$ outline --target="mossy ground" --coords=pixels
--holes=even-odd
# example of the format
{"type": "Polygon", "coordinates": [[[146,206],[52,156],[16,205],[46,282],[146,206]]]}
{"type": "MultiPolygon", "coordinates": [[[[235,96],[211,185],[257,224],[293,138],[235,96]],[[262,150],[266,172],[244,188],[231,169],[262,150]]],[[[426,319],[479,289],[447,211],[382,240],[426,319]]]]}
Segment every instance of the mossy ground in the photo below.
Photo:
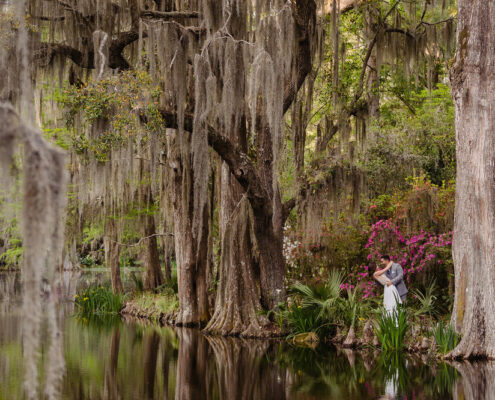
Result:
{"type": "Polygon", "coordinates": [[[126,301],[120,314],[126,314],[141,318],[146,318],[161,323],[165,323],[175,320],[175,316],[179,308],[178,298],[176,294],[167,292],[163,293],[143,292],[138,292],[126,301]]]}

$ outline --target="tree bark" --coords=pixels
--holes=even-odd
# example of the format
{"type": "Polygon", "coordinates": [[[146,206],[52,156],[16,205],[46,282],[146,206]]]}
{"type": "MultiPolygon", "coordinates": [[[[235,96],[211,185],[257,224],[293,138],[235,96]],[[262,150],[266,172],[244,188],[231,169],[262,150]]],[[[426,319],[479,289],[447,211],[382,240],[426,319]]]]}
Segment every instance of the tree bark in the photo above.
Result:
{"type": "Polygon", "coordinates": [[[163,276],[160,263],[156,233],[155,218],[152,212],[153,199],[152,199],[150,183],[146,183],[150,180],[144,171],[144,163],[143,159],[139,159],[140,165],[139,181],[141,185],[138,190],[139,192],[140,206],[142,209],[143,214],[141,218],[143,227],[143,233],[145,238],[145,271],[144,288],[147,290],[152,290],[163,284],[163,276]]]}
{"type": "Polygon", "coordinates": [[[456,290],[452,321],[456,329],[463,337],[460,343],[449,356],[457,358],[495,358],[495,152],[495,113],[493,106],[495,99],[495,12],[495,0],[479,1],[458,0],[459,20],[457,38],[457,54],[451,73],[452,93],[454,97],[457,146],[457,172],[453,252],[456,290]]]}
{"type": "Polygon", "coordinates": [[[271,201],[261,210],[254,208],[254,232],[258,246],[260,257],[261,303],[267,309],[272,309],[276,307],[278,302],[285,299],[286,295],[285,284],[285,260],[283,256],[283,234],[282,205],[278,185],[274,188],[274,179],[278,179],[274,174],[273,164],[274,156],[272,149],[272,133],[265,122],[260,122],[258,132],[258,175],[264,189],[271,201]],[[271,208],[267,213],[267,207],[271,208]]]}
{"type": "Polygon", "coordinates": [[[219,268],[219,279],[214,314],[205,329],[205,333],[225,335],[238,335],[250,337],[255,337],[267,335],[271,332],[263,327],[268,323],[267,319],[259,315],[260,305],[260,295],[258,287],[259,277],[253,262],[251,232],[250,225],[252,218],[249,211],[249,203],[244,194],[243,190],[230,172],[229,168],[224,163],[222,167],[221,186],[221,209],[219,219],[221,242],[221,258],[219,268]]]}
{"type": "Polygon", "coordinates": [[[145,215],[145,226],[144,233],[146,238],[147,236],[146,243],[145,259],[146,269],[144,283],[144,288],[147,290],[152,290],[163,284],[164,281],[160,263],[156,233],[154,215],[145,215]]]}
{"type": "Polygon", "coordinates": [[[172,201],[174,210],[175,242],[179,296],[179,313],[176,324],[180,326],[196,326],[206,322],[209,317],[206,275],[207,270],[208,236],[209,229],[207,207],[203,211],[204,220],[202,232],[199,236],[199,244],[194,237],[192,229],[193,223],[193,191],[191,166],[186,152],[182,156],[179,144],[176,141],[176,130],[167,129],[169,165],[172,171],[172,201]]]}
{"type": "Polygon", "coordinates": [[[104,240],[105,256],[105,260],[106,266],[110,268],[111,272],[111,279],[112,289],[114,293],[121,293],[123,289],[120,272],[120,249],[117,240],[117,233],[115,220],[111,216],[106,218],[104,230],[105,234],[104,240]]]}

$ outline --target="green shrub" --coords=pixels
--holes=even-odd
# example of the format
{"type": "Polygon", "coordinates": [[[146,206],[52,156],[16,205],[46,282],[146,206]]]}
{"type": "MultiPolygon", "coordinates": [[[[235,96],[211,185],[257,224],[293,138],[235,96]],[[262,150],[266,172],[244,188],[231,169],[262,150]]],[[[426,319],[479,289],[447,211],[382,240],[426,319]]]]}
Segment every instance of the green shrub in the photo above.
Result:
{"type": "Polygon", "coordinates": [[[413,312],[414,316],[427,315],[431,317],[438,315],[438,311],[435,306],[435,303],[437,299],[436,293],[436,284],[434,280],[428,285],[426,287],[424,293],[418,289],[413,290],[413,293],[419,304],[419,307],[413,312]]]}
{"type": "Polygon", "coordinates": [[[79,257],[79,263],[84,266],[86,267],[90,267],[94,265],[97,265],[97,260],[91,256],[89,255],[83,257],[79,257]]]}
{"type": "Polygon", "coordinates": [[[292,305],[288,307],[281,307],[280,316],[285,322],[290,333],[289,337],[302,333],[309,332],[316,332],[320,337],[330,333],[335,325],[340,322],[341,298],[340,298],[342,279],[342,274],[337,271],[332,271],[328,280],[321,284],[310,286],[297,282],[292,287],[290,292],[296,299],[292,305]]]}
{"type": "Polygon", "coordinates": [[[444,326],[442,323],[438,323],[436,327],[433,331],[433,335],[437,344],[438,348],[438,352],[442,354],[446,354],[452,350],[457,346],[459,338],[452,325],[448,324],[444,326]]]}
{"type": "Polygon", "coordinates": [[[123,300],[123,296],[119,294],[114,294],[109,286],[90,286],[89,288],[75,295],[75,303],[78,309],[77,311],[80,316],[88,316],[96,314],[115,314],[119,313],[122,307],[123,300]]]}
{"type": "Polygon", "coordinates": [[[343,323],[348,327],[359,325],[359,321],[367,319],[371,313],[373,308],[374,299],[368,297],[364,298],[361,291],[357,288],[347,290],[347,297],[341,298],[340,301],[340,313],[339,313],[343,323]]]}
{"type": "Polygon", "coordinates": [[[304,308],[300,305],[295,305],[282,311],[281,313],[289,331],[288,339],[301,333],[312,332],[317,332],[323,323],[317,308],[304,308]]]}
{"type": "Polygon", "coordinates": [[[379,315],[378,320],[375,326],[375,331],[382,348],[385,351],[394,351],[401,350],[404,346],[404,340],[408,324],[408,317],[406,308],[402,306],[399,306],[394,313],[388,313],[384,311],[379,315]]]}

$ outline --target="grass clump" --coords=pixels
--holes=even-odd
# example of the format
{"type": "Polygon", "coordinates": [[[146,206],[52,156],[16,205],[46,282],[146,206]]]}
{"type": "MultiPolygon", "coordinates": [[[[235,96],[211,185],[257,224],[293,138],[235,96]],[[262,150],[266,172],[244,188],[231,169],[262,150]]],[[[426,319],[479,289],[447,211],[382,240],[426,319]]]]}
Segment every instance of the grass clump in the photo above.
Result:
{"type": "Polygon", "coordinates": [[[442,354],[446,354],[452,350],[457,346],[459,338],[458,334],[455,331],[451,324],[444,325],[439,322],[433,331],[433,335],[437,344],[437,351],[442,354]]]}
{"type": "Polygon", "coordinates": [[[400,306],[392,313],[382,312],[378,317],[375,327],[375,331],[378,339],[381,344],[382,350],[387,351],[394,351],[401,350],[404,346],[404,340],[408,325],[408,314],[406,309],[404,306],[400,306]]]}
{"type": "Polygon", "coordinates": [[[114,294],[109,286],[99,286],[95,285],[89,287],[85,290],[75,295],[75,302],[77,309],[77,313],[83,316],[90,316],[96,314],[118,314],[122,308],[123,302],[123,297],[119,294],[114,294]]]}

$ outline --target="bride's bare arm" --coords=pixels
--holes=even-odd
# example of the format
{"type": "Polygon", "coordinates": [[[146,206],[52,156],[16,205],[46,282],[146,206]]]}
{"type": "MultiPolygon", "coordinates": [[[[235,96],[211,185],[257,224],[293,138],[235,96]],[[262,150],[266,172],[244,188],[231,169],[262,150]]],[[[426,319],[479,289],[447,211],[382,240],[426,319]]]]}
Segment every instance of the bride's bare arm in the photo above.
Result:
{"type": "Polygon", "coordinates": [[[390,265],[382,269],[378,269],[374,272],[373,277],[376,279],[381,276],[387,271],[391,268],[392,264],[391,262],[390,265]]]}

